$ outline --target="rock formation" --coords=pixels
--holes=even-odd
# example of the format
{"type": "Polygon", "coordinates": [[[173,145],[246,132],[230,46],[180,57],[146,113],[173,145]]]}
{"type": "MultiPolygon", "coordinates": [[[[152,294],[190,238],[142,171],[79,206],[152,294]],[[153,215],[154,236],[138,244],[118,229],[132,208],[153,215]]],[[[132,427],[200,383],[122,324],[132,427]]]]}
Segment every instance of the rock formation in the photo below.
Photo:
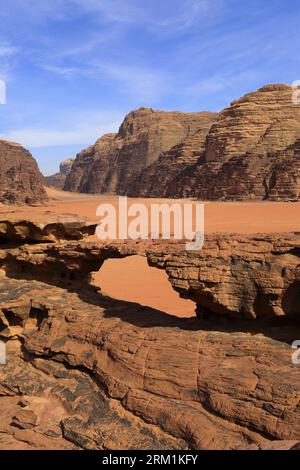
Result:
{"type": "Polygon", "coordinates": [[[207,200],[251,200],[255,199],[286,200],[299,200],[300,194],[299,152],[300,132],[300,107],[292,102],[293,87],[286,85],[268,85],[235,101],[220,113],[167,113],[146,109],[142,109],[129,114],[122,125],[118,134],[105,136],[93,146],[78,155],[72,171],[66,182],[65,189],[73,191],[92,192],[112,192],[134,196],[179,198],[184,197],[192,197],[207,200]]]}
{"type": "MultiPolygon", "coordinates": [[[[80,233],[88,236],[94,229],[94,225],[88,225],[86,221],[79,221],[75,229],[71,231],[66,218],[66,224],[63,231],[61,221],[55,232],[52,224],[51,234],[47,227],[42,232],[27,237],[27,241],[33,240],[46,242],[42,244],[27,245],[16,248],[7,249],[0,254],[0,267],[8,272],[22,272],[22,276],[34,274],[35,278],[49,280],[53,273],[58,275],[59,283],[87,279],[94,271],[98,271],[106,259],[137,255],[146,256],[150,265],[166,271],[172,287],[184,297],[196,302],[198,315],[229,316],[235,319],[241,318],[258,320],[262,318],[293,317],[300,315],[298,300],[300,285],[299,257],[300,249],[300,234],[281,234],[280,238],[275,234],[264,234],[250,236],[233,234],[219,235],[207,235],[203,249],[199,251],[185,251],[185,243],[156,241],[150,242],[141,241],[111,242],[73,242],[63,243],[63,239],[79,238],[80,233]],[[53,244],[58,238],[60,243],[53,244]],[[51,243],[46,243],[50,237],[51,243]]],[[[12,233],[10,224],[1,222],[1,240],[7,240],[12,233]]],[[[13,238],[16,242],[22,240],[20,226],[18,226],[19,234],[13,238]]],[[[23,224],[22,230],[26,232],[23,224]]]]}
{"type": "Polygon", "coordinates": [[[36,163],[31,154],[20,145],[12,142],[0,140],[0,203],[7,204],[40,204],[48,199],[43,186],[45,183],[44,179],[40,172],[36,163]]]}
{"type": "Polygon", "coordinates": [[[72,171],[67,178],[64,190],[94,193],[110,192],[121,194],[126,194],[134,190],[137,179],[142,171],[158,159],[161,154],[178,144],[198,130],[207,129],[215,117],[215,113],[188,113],[155,111],[146,107],[132,112],[126,117],[119,130],[118,134],[107,134],[97,141],[95,145],[79,153],[72,167],[72,171]]]}
{"type": "Polygon", "coordinates": [[[161,155],[153,164],[144,169],[138,177],[133,185],[129,188],[128,195],[135,197],[168,197],[168,188],[174,179],[186,169],[190,167],[197,162],[202,155],[205,149],[205,141],[210,128],[217,118],[217,113],[202,113],[201,118],[201,124],[199,118],[199,127],[195,132],[191,134],[180,143],[161,155]]]}
{"type": "MultiPolygon", "coordinates": [[[[300,440],[299,409],[300,387],[300,366],[293,365],[291,343],[300,337],[299,287],[300,283],[299,258],[300,234],[241,236],[209,235],[201,252],[185,252],[183,244],[167,242],[119,242],[111,243],[62,240],[64,232],[72,237],[62,218],[53,233],[60,233],[60,242],[45,243],[42,235],[34,244],[5,244],[3,239],[0,248],[0,339],[6,342],[7,364],[0,369],[0,448],[95,449],[238,449],[298,448],[300,440]],[[133,254],[146,255],[150,264],[166,270],[174,288],[197,302],[199,318],[179,319],[137,304],[110,299],[89,284],[89,274],[101,267],[105,259],[129,256],[133,254]]],[[[88,224],[79,220],[73,238],[77,238],[79,227],[84,233],[88,224]]]]}
{"type": "Polygon", "coordinates": [[[79,240],[87,238],[95,232],[96,225],[86,219],[70,214],[56,214],[49,211],[34,213],[28,213],[15,210],[9,213],[5,212],[0,212],[0,243],[16,243],[59,242],[62,240],[79,240]]]}
{"type": "Polygon", "coordinates": [[[67,175],[70,173],[74,160],[73,158],[69,158],[60,163],[59,172],[53,175],[45,177],[46,182],[47,186],[53,187],[62,190],[64,187],[67,175]]]}
{"type": "Polygon", "coordinates": [[[211,128],[207,137],[204,155],[199,158],[198,162],[178,175],[169,185],[166,192],[171,197],[193,197],[209,200],[223,199],[240,200],[258,199],[285,200],[299,200],[300,195],[299,186],[299,150],[300,128],[300,107],[292,102],[293,87],[285,85],[268,85],[233,102],[231,106],[220,113],[219,119],[211,128]]]}
{"type": "Polygon", "coordinates": [[[116,134],[107,134],[102,137],[92,146],[84,150],[77,155],[72,167],[72,169],[66,179],[64,189],[68,191],[91,193],[103,192],[106,184],[106,178],[111,167],[115,159],[115,153],[117,146],[115,143],[116,134]]]}

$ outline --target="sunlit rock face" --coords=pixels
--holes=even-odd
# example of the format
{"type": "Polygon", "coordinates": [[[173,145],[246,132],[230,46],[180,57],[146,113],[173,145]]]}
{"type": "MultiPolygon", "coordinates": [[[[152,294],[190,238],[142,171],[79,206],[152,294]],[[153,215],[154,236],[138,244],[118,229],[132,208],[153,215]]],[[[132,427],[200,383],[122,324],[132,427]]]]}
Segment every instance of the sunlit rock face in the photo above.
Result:
{"type": "Polygon", "coordinates": [[[207,200],[299,200],[300,191],[299,160],[300,120],[300,106],[293,102],[294,87],[278,84],[265,86],[238,99],[220,113],[185,113],[156,111],[146,108],[134,111],[126,117],[117,134],[108,134],[99,139],[95,145],[79,153],[65,184],[65,189],[72,191],[98,193],[109,192],[137,197],[169,197],[173,198],[192,197],[207,200]]]}
{"type": "Polygon", "coordinates": [[[196,163],[179,174],[168,187],[167,192],[169,196],[178,197],[194,197],[211,200],[250,200],[254,199],[289,200],[299,200],[300,195],[299,150],[300,128],[300,106],[293,103],[294,88],[287,85],[267,85],[257,91],[246,95],[221,112],[217,121],[211,128],[207,137],[204,154],[196,163]]]}
{"type": "Polygon", "coordinates": [[[0,140],[0,203],[7,204],[38,204],[42,203],[48,199],[47,195],[43,186],[45,182],[36,162],[30,153],[20,145],[12,142],[0,140]]]}
{"type": "Polygon", "coordinates": [[[193,135],[197,130],[209,127],[215,117],[215,113],[191,113],[158,111],[148,108],[142,108],[128,114],[124,120],[117,134],[108,134],[99,139],[96,144],[78,154],[66,181],[65,189],[69,191],[75,191],[91,193],[100,193],[107,192],[111,193],[126,194],[133,193],[136,189],[141,171],[148,167],[159,158],[161,154],[193,135]]]}

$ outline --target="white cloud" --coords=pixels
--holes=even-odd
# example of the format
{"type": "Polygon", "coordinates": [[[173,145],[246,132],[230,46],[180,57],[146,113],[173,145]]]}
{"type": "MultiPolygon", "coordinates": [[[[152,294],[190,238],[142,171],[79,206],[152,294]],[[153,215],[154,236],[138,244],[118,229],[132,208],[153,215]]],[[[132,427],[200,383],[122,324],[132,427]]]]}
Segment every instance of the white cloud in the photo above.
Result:
{"type": "Polygon", "coordinates": [[[16,129],[0,134],[0,139],[21,143],[24,147],[43,147],[65,145],[91,145],[100,137],[105,133],[116,132],[124,116],[117,112],[95,112],[87,111],[73,117],[73,122],[70,118],[65,120],[69,122],[69,126],[64,128],[58,124],[56,128],[46,128],[32,127],[16,129]]]}
{"type": "Polygon", "coordinates": [[[68,67],[52,64],[46,64],[40,65],[46,70],[62,76],[66,78],[71,78],[77,76],[89,77],[100,81],[104,78],[109,78],[118,84],[118,89],[125,94],[140,99],[141,105],[149,102],[158,100],[165,91],[170,80],[161,70],[156,70],[136,65],[122,65],[115,63],[92,61],[87,61],[80,66],[68,67]]]}
{"type": "Polygon", "coordinates": [[[17,48],[14,47],[9,45],[1,45],[0,43],[0,57],[9,57],[13,55],[17,52],[17,48]]]}
{"type": "Polygon", "coordinates": [[[7,82],[10,78],[11,71],[12,69],[12,59],[18,51],[18,49],[7,42],[0,42],[0,57],[1,61],[0,66],[0,80],[7,82]]]}
{"type": "Polygon", "coordinates": [[[44,64],[42,67],[43,69],[48,71],[62,76],[67,78],[76,76],[77,75],[87,75],[88,73],[87,69],[82,68],[70,67],[66,67],[59,65],[44,64]]]}
{"type": "Polygon", "coordinates": [[[160,71],[137,66],[127,66],[109,63],[104,64],[100,64],[99,69],[106,75],[119,83],[121,90],[135,97],[144,102],[155,101],[164,93],[167,83],[167,77],[160,71]]]}

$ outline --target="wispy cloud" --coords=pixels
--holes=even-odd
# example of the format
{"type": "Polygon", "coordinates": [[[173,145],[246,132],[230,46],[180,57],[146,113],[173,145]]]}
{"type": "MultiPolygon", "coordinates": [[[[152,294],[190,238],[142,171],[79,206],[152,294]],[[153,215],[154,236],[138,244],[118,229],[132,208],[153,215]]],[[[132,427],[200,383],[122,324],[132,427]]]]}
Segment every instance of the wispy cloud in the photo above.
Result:
{"type": "Polygon", "coordinates": [[[115,82],[119,91],[128,96],[133,96],[140,101],[140,105],[157,101],[163,95],[167,88],[169,82],[169,78],[163,71],[136,65],[126,65],[109,62],[101,62],[92,60],[78,66],[70,67],[66,67],[62,65],[44,64],[43,68],[48,71],[59,75],[68,79],[76,77],[81,77],[92,78],[100,82],[104,79],[109,79],[115,82]]]}
{"type": "Polygon", "coordinates": [[[141,101],[146,102],[150,102],[158,100],[165,91],[168,82],[168,78],[163,71],[152,68],[147,68],[143,66],[133,65],[122,65],[115,63],[96,63],[95,66],[96,73],[102,73],[116,82],[123,92],[134,96],[141,101]]]}
{"type": "Polygon", "coordinates": [[[5,57],[9,57],[17,53],[18,49],[16,47],[6,44],[1,44],[0,42],[0,56],[1,58],[5,57]]]}
{"type": "MultiPolygon", "coordinates": [[[[33,25],[50,19],[61,20],[65,18],[69,10],[69,16],[73,12],[68,9],[70,8],[70,0],[42,0],[44,1],[36,0],[10,0],[10,2],[1,2],[0,16],[4,21],[10,19],[13,15],[19,24],[29,28],[33,25]],[[23,21],[25,17],[27,21],[23,21]]],[[[5,26],[5,22],[4,24],[1,26],[5,26]]]]}
{"type": "Polygon", "coordinates": [[[179,30],[183,30],[196,24],[201,20],[206,20],[218,14],[224,0],[165,0],[158,4],[155,2],[146,2],[142,0],[71,0],[83,9],[97,13],[111,22],[145,25],[175,32],[179,30]]]}
{"type": "Polygon", "coordinates": [[[5,41],[3,42],[0,41],[0,60],[1,58],[0,67],[0,79],[6,81],[10,79],[13,66],[13,61],[19,49],[8,42],[5,41]]]}
{"type": "Polygon", "coordinates": [[[123,117],[119,112],[112,112],[82,111],[81,113],[73,116],[69,115],[67,121],[68,125],[64,126],[62,122],[57,123],[56,127],[50,127],[45,128],[35,127],[26,127],[8,131],[0,134],[1,139],[22,143],[26,147],[34,147],[38,148],[51,146],[68,145],[90,145],[96,141],[100,136],[106,133],[117,131],[123,117]]]}
{"type": "Polygon", "coordinates": [[[9,17],[17,10],[20,18],[26,17],[27,24],[37,24],[50,20],[59,21],[69,19],[83,13],[93,13],[96,20],[114,22],[121,24],[135,24],[153,26],[168,28],[175,30],[189,27],[201,20],[207,19],[213,14],[217,14],[220,6],[225,0],[165,0],[159,3],[151,1],[146,2],[143,0],[50,0],[11,0],[1,5],[0,17],[4,19],[9,17]]]}

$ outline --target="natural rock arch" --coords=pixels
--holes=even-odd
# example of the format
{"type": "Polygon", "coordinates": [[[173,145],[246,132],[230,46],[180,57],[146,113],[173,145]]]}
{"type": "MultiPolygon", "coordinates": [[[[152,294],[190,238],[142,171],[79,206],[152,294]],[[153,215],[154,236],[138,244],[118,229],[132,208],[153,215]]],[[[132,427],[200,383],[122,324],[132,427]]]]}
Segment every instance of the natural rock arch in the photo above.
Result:
{"type": "Polygon", "coordinates": [[[120,259],[110,259],[106,260],[98,272],[93,274],[93,284],[101,289],[103,293],[121,300],[134,302],[183,318],[189,318],[195,315],[196,304],[190,300],[181,298],[177,292],[172,287],[164,270],[148,266],[147,257],[136,255],[120,259]]]}

